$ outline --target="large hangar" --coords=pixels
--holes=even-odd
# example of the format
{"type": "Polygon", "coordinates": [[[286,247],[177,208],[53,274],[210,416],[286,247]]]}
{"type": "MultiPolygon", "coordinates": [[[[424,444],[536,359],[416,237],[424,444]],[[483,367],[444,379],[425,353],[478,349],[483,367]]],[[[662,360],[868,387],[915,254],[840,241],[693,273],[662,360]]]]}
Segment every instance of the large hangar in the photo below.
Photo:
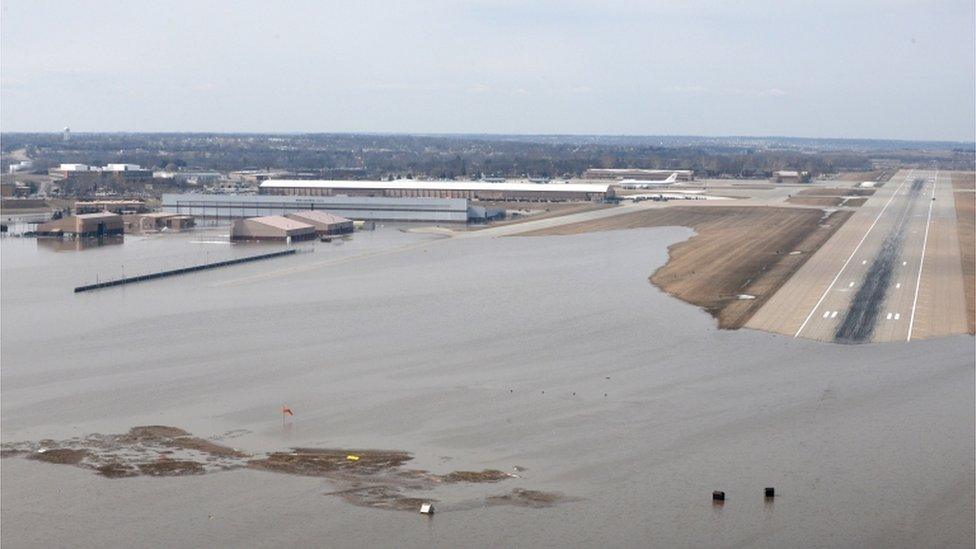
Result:
{"type": "Polygon", "coordinates": [[[281,215],[313,210],[326,212],[350,219],[378,221],[410,221],[463,223],[485,217],[488,213],[469,206],[466,199],[360,197],[339,196],[329,197],[249,195],[164,194],[162,198],[163,211],[200,217],[232,219],[258,216],[281,215]]]}
{"type": "Polygon", "coordinates": [[[283,241],[287,242],[312,239],[316,238],[316,230],[313,225],[281,216],[265,216],[253,218],[235,220],[231,228],[231,233],[230,237],[232,241],[283,241]]]}
{"type": "Polygon", "coordinates": [[[613,190],[610,184],[592,183],[558,184],[513,182],[495,183],[476,181],[427,181],[405,180],[383,181],[304,180],[267,180],[260,184],[259,193],[263,195],[314,196],[415,197],[469,199],[500,201],[602,201],[613,197],[613,190]]]}

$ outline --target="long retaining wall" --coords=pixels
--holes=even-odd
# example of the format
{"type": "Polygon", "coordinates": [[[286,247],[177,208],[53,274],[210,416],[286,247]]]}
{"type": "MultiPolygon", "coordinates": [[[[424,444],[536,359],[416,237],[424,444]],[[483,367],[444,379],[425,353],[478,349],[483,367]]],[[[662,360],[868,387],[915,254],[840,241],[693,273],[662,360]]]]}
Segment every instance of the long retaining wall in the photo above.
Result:
{"type": "Polygon", "coordinates": [[[217,262],[164,271],[131,277],[127,277],[74,288],[74,293],[78,293],[110,287],[145,281],[227,266],[295,254],[297,249],[287,250],[217,262]]]}

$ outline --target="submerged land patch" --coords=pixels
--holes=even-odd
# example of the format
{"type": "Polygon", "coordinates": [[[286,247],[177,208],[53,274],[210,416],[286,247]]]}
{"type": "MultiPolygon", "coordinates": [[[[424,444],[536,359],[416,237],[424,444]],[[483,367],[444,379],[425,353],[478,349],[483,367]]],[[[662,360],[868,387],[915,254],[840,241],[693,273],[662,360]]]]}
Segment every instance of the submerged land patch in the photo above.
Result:
{"type": "MultiPolygon", "coordinates": [[[[476,471],[455,471],[441,475],[418,469],[404,469],[404,465],[413,459],[413,455],[406,451],[363,449],[296,448],[259,455],[249,453],[194,436],[182,429],[166,426],[138,426],[123,434],[94,434],[57,441],[49,439],[32,442],[5,443],[0,448],[1,457],[20,457],[54,464],[71,465],[91,470],[106,478],[189,476],[244,468],[294,475],[325,478],[338,489],[325,494],[339,497],[353,505],[383,509],[416,511],[422,503],[437,502],[433,497],[419,497],[440,485],[496,483],[520,477],[495,469],[476,471]]],[[[546,507],[574,499],[562,495],[515,488],[505,495],[485,496],[483,504],[546,507]]]]}

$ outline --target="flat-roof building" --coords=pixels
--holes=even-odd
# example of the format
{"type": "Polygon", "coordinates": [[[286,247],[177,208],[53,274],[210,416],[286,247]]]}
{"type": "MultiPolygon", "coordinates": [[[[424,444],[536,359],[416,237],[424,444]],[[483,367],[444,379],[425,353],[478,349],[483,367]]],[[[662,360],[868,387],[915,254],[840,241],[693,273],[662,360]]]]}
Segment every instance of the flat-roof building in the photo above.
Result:
{"type": "Polygon", "coordinates": [[[145,201],[141,199],[98,199],[94,200],[80,200],[75,202],[74,207],[77,214],[87,213],[108,212],[121,214],[128,213],[138,213],[148,211],[148,207],[145,201]]]}
{"type": "Polygon", "coordinates": [[[103,167],[97,167],[84,164],[62,164],[57,168],[49,169],[49,175],[59,180],[71,182],[90,183],[108,182],[113,181],[119,183],[148,183],[152,181],[153,175],[152,170],[145,169],[136,164],[109,164],[103,167]]]}
{"type": "Polygon", "coordinates": [[[316,238],[316,230],[313,225],[281,216],[264,216],[259,217],[235,220],[232,226],[230,237],[232,241],[284,241],[289,242],[316,238]]]}
{"type": "Polygon", "coordinates": [[[666,169],[616,168],[592,168],[585,171],[583,177],[585,179],[603,179],[618,180],[627,179],[646,180],[650,181],[667,179],[673,174],[677,174],[677,180],[682,181],[690,181],[694,180],[694,170],[679,169],[677,170],[666,169]]]}
{"type": "Polygon", "coordinates": [[[599,201],[614,197],[610,184],[550,184],[515,182],[491,183],[480,181],[427,181],[405,180],[383,181],[293,180],[280,180],[272,179],[260,183],[259,194],[266,195],[306,196],[343,196],[457,198],[499,201],[599,201]]]}
{"type": "Polygon", "coordinates": [[[313,225],[318,235],[330,235],[348,233],[354,231],[354,225],[352,220],[329,213],[316,210],[310,210],[286,214],[288,218],[313,225]]]}
{"type": "Polygon", "coordinates": [[[464,223],[470,220],[481,220],[491,211],[470,206],[467,199],[359,197],[339,196],[296,196],[252,195],[188,194],[162,194],[162,206],[164,211],[192,215],[197,217],[231,219],[260,216],[279,215],[313,210],[326,212],[350,219],[371,221],[446,222],[464,223]]]}
{"type": "Polygon", "coordinates": [[[781,170],[773,172],[773,182],[780,183],[800,183],[808,180],[809,176],[808,172],[803,172],[792,170],[781,170]]]}
{"type": "Polygon", "coordinates": [[[57,236],[94,237],[120,235],[124,234],[124,224],[122,216],[113,213],[102,212],[98,213],[82,214],[66,217],[41,224],[37,228],[37,234],[43,236],[57,236]]]}
{"type": "Polygon", "coordinates": [[[170,230],[183,230],[195,226],[195,219],[191,216],[165,212],[153,212],[149,213],[140,213],[123,215],[124,227],[126,233],[139,233],[161,231],[165,229],[170,230]]]}

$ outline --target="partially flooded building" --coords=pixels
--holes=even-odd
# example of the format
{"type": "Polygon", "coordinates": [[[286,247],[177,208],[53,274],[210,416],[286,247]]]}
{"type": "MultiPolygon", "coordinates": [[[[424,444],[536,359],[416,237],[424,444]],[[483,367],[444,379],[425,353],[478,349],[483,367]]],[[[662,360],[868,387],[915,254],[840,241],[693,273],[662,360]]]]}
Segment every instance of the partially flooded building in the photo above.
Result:
{"type": "Polygon", "coordinates": [[[165,230],[172,230],[177,231],[191,228],[196,225],[193,217],[189,215],[184,215],[165,212],[150,212],[152,213],[129,214],[123,216],[125,231],[127,233],[136,233],[155,232],[165,230]]]}
{"type": "Polygon", "coordinates": [[[315,226],[307,223],[281,216],[265,216],[235,220],[232,226],[230,237],[232,241],[280,241],[287,242],[314,239],[317,235],[315,226]]]}
{"type": "Polygon", "coordinates": [[[120,235],[124,234],[124,223],[121,215],[105,212],[69,216],[38,225],[36,233],[41,236],[98,237],[105,236],[120,235]]]}
{"type": "Polygon", "coordinates": [[[354,225],[352,220],[326,212],[314,210],[303,211],[287,214],[288,218],[313,225],[318,235],[331,235],[349,233],[354,230],[354,225]]]}

